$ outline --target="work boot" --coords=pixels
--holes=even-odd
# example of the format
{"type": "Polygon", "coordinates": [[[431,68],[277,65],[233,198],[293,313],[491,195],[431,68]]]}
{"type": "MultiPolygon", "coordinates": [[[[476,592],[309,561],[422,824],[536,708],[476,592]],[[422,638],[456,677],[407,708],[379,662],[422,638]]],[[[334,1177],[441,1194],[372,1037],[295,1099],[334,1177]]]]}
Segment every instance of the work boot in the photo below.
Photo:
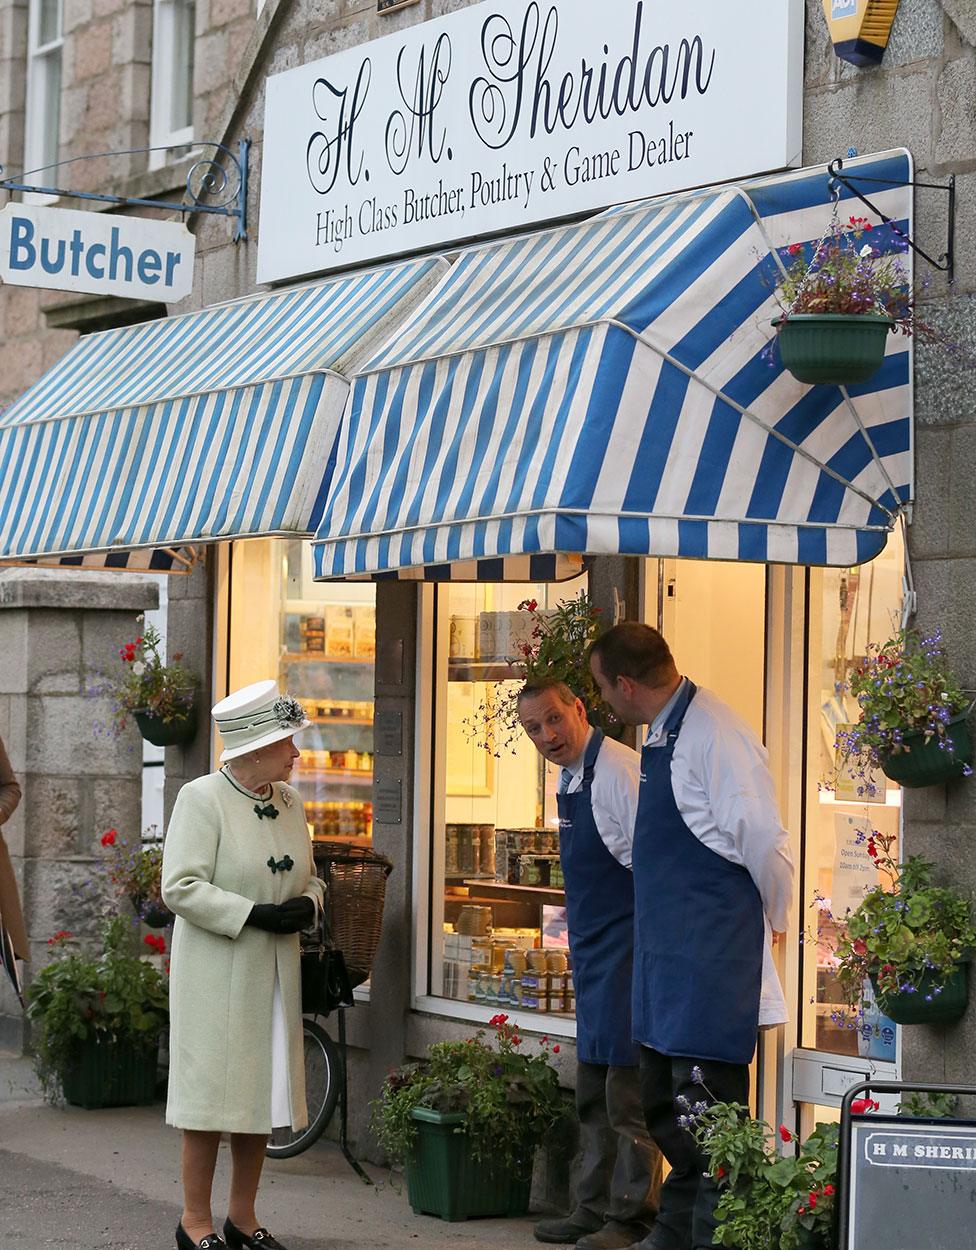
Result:
{"type": "Polygon", "coordinates": [[[648,1227],[643,1224],[628,1223],[610,1219],[601,1229],[581,1237],[576,1244],[576,1250],[623,1250],[627,1247],[636,1246],[648,1233],[648,1227]]]}
{"type": "Polygon", "coordinates": [[[534,1229],[534,1237],[541,1242],[556,1244],[576,1244],[581,1238],[594,1233],[601,1227],[598,1219],[588,1219],[583,1213],[573,1211],[570,1215],[545,1219],[538,1222],[534,1229]]]}

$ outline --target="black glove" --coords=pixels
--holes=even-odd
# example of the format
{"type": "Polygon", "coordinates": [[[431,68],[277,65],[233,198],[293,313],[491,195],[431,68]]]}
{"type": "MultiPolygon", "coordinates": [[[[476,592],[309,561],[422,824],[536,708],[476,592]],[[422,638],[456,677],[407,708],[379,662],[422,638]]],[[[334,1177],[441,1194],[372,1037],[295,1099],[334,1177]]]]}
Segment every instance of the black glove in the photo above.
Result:
{"type": "Polygon", "coordinates": [[[278,909],[282,927],[279,931],[285,933],[295,933],[310,926],[315,918],[316,910],[315,904],[312,899],[306,896],[299,896],[290,899],[280,905],[278,909]]]}
{"type": "Polygon", "coordinates": [[[245,922],[245,925],[250,925],[265,931],[278,934],[291,931],[282,927],[281,907],[276,904],[255,904],[245,922]]]}

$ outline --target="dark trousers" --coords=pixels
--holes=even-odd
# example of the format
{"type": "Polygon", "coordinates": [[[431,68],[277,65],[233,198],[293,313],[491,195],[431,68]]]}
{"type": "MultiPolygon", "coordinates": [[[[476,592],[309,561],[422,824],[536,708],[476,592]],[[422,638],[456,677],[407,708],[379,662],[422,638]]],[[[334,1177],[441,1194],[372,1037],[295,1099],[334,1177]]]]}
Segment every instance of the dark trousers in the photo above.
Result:
{"type": "Polygon", "coordinates": [[[671,1057],[641,1046],[640,1077],[641,1098],[648,1131],[672,1169],[661,1188],[660,1208],[649,1245],[654,1250],[711,1250],[716,1223],[714,1212],[719,1199],[718,1187],[706,1171],[708,1159],[698,1146],[692,1133],[678,1125],[677,1116],[682,1113],[674,1101],[682,1095],[692,1104],[699,1102],[732,1101],[748,1106],[749,1082],[748,1066],[684,1057],[671,1057]],[[692,1069],[696,1066],[702,1070],[703,1083],[692,1081],[692,1069]]]}
{"type": "Polygon", "coordinates": [[[660,1153],[648,1135],[642,1110],[638,1069],[577,1062],[576,1105],[580,1128],[582,1158],[575,1213],[581,1223],[599,1226],[610,1220],[650,1228],[655,1218],[661,1182],[662,1163],[660,1153]]]}

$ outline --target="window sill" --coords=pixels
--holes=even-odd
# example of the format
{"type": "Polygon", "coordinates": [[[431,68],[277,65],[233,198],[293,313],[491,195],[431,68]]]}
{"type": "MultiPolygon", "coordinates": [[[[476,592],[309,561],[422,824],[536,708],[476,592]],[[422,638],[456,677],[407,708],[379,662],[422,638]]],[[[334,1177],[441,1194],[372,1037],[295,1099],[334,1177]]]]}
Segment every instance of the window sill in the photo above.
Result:
{"type": "Polygon", "coordinates": [[[510,1022],[521,1032],[574,1040],[577,1034],[576,1019],[534,1012],[524,1012],[502,1006],[497,1006],[465,1000],[445,998],[431,995],[416,996],[413,1006],[415,1011],[462,1021],[483,1024],[495,1014],[506,1014],[510,1022]]]}

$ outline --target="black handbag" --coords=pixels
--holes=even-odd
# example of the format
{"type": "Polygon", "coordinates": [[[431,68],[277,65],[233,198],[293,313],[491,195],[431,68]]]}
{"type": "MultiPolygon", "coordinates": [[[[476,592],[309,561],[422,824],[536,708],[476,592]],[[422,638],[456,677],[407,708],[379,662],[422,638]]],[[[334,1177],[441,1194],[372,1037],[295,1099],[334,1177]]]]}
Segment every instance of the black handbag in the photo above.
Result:
{"type": "Polygon", "coordinates": [[[342,951],[334,947],[323,908],[316,928],[311,934],[302,934],[301,957],[301,977],[302,1013],[309,1015],[327,1015],[339,1008],[352,1007],[354,1003],[353,991],[342,951]]]}

